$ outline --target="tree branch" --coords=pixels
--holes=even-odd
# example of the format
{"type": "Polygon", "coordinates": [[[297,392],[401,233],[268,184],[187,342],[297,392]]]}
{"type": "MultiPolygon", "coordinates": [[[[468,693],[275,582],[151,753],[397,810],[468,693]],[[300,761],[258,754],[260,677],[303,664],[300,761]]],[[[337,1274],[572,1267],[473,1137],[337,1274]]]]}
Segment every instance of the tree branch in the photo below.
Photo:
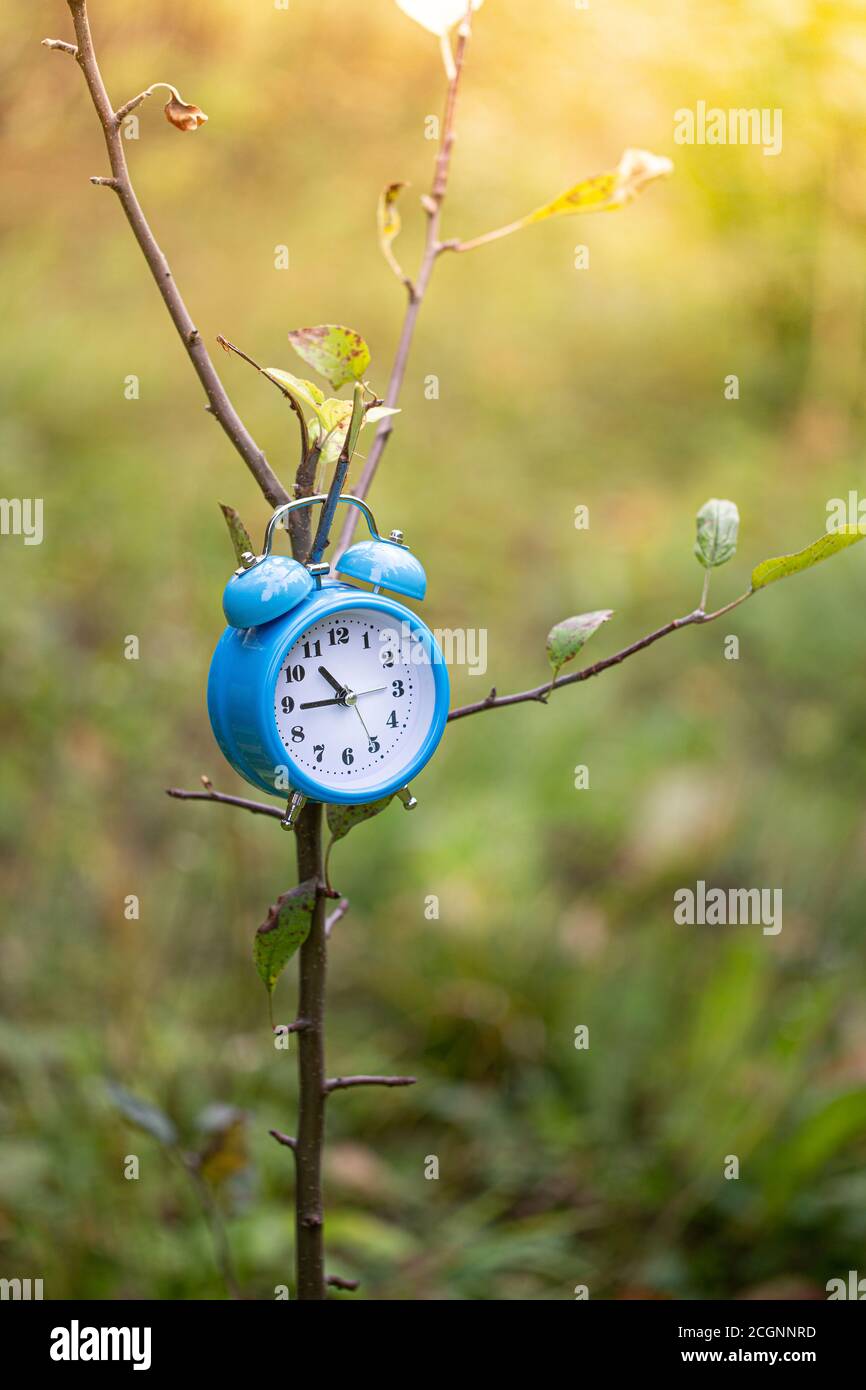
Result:
{"type": "Polygon", "coordinates": [[[327,1285],[341,1290],[350,1291],[356,1291],[360,1285],[360,1281],[356,1279],[345,1279],[339,1276],[329,1275],[326,1280],[327,1285]]]}
{"type": "Polygon", "coordinates": [[[418,1078],[407,1076],[356,1075],[345,1077],[337,1077],[326,1080],[323,1085],[323,1094],[327,1095],[334,1091],[368,1085],[379,1085],[387,1087],[401,1087],[416,1084],[418,1078]]]}
{"type": "Polygon", "coordinates": [[[270,1129],[269,1134],[281,1145],[287,1147],[294,1151],[297,1151],[297,1140],[275,1129],[270,1129]]]}
{"type": "MultiPolygon", "coordinates": [[[[419,314],[436,261],[446,247],[440,240],[441,209],[446,193],[455,136],[455,116],[467,45],[471,35],[470,12],[460,26],[454,61],[454,71],[449,81],[441,136],[430,193],[422,201],[427,218],[426,235],[419,272],[415,281],[406,279],[408,302],[384,401],[386,406],[395,407],[402,388],[419,314]]],[[[393,417],[389,416],[380,421],[359,480],[352,490],[355,496],[366,498],[376,474],[383,453],[393,428],[393,417]]],[[[332,563],[333,567],[351,543],[358,515],[356,509],[348,508],[332,563]]]]}
{"type": "Polygon", "coordinates": [[[566,676],[525,691],[499,696],[494,687],[485,699],[452,710],[448,717],[449,722],[490,709],[533,701],[545,703],[552,690],[584,681],[614,666],[665,637],[687,626],[709,623],[738,606],[753,595],[751,590],[723,607],[708,614],[699,609],[690,614],[666,624],[611,656],[566,676]]]}
{"type": "Polygon", "coordinates": [[[61,51],[73,57],[77,57],[78,50],[76,46],[60,40],[47,38],[42,41],[42,45],[51,50],[61,51]]]}
{"type": "Polygon", "coordinates": [[[325,933],[328,937],[336,925],[348,911],[350,906],[349,900],[344,897],[340,901],[335,909],[327,916],[325,924],[325,933]]]}
{"type": "Polygon", "coordinates": [[[133,189],[126,161],[119,120],[110,102],[95,55],[85,0],[67,0],[75,29],[77,49],[53,39],[47,42],[47,47],[62,47],[63,51],[73,53],[84,75],[90,95],[102,128],[112,174],[110,185],[117,194],[134,236],[143,254],[171,318],[207,396],[209,408],[256,480],[263,493],[273,507],[288,501],[288,494],[271,469],[263,452],[255,442],[232,405],[172,276],[168,263],[153,234],[133,189]]]}
{"type": "MultiPolygon", "coordinates": [[[[323,895],[317,892],[310,930],[299,952],[299,987],[298,1016],[308,1021],[309,1026],[298,1033],[299,1108],[296,1156],[296,1250],[298,1299],[325,1300],[325,1286],[323,1234],[322,1158],[325,1112],[325,1053],[324,1018],[327,960],[323,895]]],[[[296,832],[299,880],[323,881],[322,836],[322,805],[308,801],[298,820],[296,832]]]]}
{"type": "Polygon", "coordinates": [[[176,788],[168,788],[165,793],[170,797],[181,800],[200,801],[208,801],[237,807],[255,814],[270,816],[282,820],[284,812],[268,804],[221,793],[211,789],[199,791],[176,788]]]}

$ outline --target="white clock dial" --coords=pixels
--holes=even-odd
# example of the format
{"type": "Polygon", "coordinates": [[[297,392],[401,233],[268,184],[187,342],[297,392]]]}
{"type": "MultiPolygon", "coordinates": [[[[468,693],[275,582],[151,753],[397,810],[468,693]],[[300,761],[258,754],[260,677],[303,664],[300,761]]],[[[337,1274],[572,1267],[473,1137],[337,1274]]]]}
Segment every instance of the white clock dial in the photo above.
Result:
{"type": "Polygon", "coordinates": [[[411,763],[423,743],[433,721],[435,702],[434,672],[423,646],[407,625],[375,609],[353,608],[333,613],[315,622],[297,639],[284,658],[276,681],[274,703],[277,728],[289,761],[324,787],[366,790],[385,784],[411,763]]]}

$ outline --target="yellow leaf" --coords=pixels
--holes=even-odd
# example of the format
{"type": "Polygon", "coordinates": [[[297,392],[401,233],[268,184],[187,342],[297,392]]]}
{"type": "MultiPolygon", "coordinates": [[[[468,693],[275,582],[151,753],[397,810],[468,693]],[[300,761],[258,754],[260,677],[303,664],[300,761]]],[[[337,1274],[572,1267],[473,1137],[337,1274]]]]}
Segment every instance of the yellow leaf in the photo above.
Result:
{"type": "Polygon", "coordinates": [[[392,243],[401,231],[401,219],[396,203],[402,189],[408,185],[403,180],[387,184],[380,195],[377,211],[377,218],[380,246],[387,262],[399,279],[405,280],[404,272],[395,257],[392,248],[392,243]]]}
{"type": "Polygon", "coordinates": [[[670,175],[673,170],[672,161],[666,157],[654,155],[647,151],[631,149],[625,151],[616,169],[583,180],[524,218],[522,225],[528,225],[557,215],[618,210],[634,199],[654,180],[670,175]]]}

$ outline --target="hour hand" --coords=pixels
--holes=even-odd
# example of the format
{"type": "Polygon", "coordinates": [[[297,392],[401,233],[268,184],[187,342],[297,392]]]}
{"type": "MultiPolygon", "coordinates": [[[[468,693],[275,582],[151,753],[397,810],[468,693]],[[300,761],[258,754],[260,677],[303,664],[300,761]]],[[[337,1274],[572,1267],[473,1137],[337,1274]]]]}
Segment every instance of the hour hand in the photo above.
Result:
{"type": "Polygon", "coordinates": [[[299,708],[303,710],[320,707],[336,705],[340,705],[344,703],[342,699],[337,697],[308,702],[299,704],[299,708]]]}
{"type": "Polygon", "coordinates": [[[339,697],[343,696],[346,688],[331,675],[324,666],[319,666],[318,671],[335,691],[339,697]]]}

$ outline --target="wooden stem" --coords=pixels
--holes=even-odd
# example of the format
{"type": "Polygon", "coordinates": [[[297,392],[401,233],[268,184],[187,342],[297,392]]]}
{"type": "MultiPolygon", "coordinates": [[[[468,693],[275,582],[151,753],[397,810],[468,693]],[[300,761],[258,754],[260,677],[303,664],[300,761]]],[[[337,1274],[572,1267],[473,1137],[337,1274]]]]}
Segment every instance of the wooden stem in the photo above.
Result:
{"type": "MultiPolygon", "coordinates": [[[[326,1296],[323,1231],[324,1211],[321,1174],[325,1116],[325,998],[327,959],[324,895],[318,893],[310,932],[300,951],[298,1013],[308,1024],[298,1035],[299,1112],[295,1146],[296,1172],[296,1239],[297,1299],[322,1301],[326,1296]]],[[[299,881],[323,882],[322,805],[309,801],[299,816],[296,832],[299,881]]]]}

